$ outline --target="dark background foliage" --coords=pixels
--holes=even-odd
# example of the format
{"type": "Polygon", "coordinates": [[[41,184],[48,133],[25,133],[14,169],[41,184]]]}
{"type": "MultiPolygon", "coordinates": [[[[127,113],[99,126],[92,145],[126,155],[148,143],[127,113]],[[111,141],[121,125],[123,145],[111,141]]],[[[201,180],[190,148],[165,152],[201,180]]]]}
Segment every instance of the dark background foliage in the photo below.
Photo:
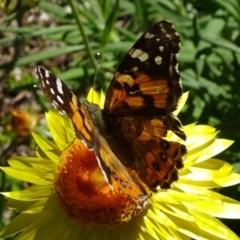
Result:
{"type": "MultiPolygon", "coordinates": [[[[179,64],[184,90],[191,92],[188,101],[180,116],[184,125],[194,122],[211,125],[220,130],[218,137],[231,139],[236,142],[227,150],[217,157],[233,164],[235,171],[240,172],[239,150],[240,142],[240,85],[239,81],[240,73],[240,6],[239,0],[231,0],[227,1],[217,0],[206,1],[186,0],[167,1],[163,0],[149,1],[131,0],[112,1],[108,0],[68,1],[61,0],[57,1],[36,1],[36,8],[31,8],[32,1],[17,1],[10,1],[8,6],[0,10],[0,115],[1,119],[0,134],[0,154],[1,166],[6,166],[8,158],[13,155],[26,155],[33,154],[35,146],[30,136],[24,136],[14,129],[11,110],[19,108],[33,114],[44,113],[49,107],[46,98],[33,85],[38,83],[34,75],[34,68],[38,65],[42,65],[56,74],[81,98],[85,96],[89,88],[93,84],[96,67],[95,53],[101,52],[96,82],[98,88],[106,91],[115,69],[131,46],[144,31],[155,22],[165,19],[170,20],[175,26],[181,37],[182,45],[179,57],[179,64]]],[[[1,191],[19,190],[26,185],[9,178],[0,172],[1,180],[1,191]]],[[[223,189],[217,189],[222,193],[240,201],[239,185],[223,189]]],[[[13,215],[4,208],[5,200],[1,197],[2,227],[13,215]]],[[[239,235],[239,220],[223,221],[239,235]]],[[[44,133],[45,126],[42,119],[33,131],[44,133]]]]}

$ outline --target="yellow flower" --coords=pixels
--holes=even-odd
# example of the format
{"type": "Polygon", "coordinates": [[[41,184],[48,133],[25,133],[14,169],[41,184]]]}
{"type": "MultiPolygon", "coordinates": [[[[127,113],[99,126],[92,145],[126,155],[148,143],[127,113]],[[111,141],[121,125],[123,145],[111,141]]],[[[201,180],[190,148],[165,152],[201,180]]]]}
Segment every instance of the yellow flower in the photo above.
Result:
{"type": "MultiPolygon", "coordinates": [[[[59,184],[55,182],[62,181],[63,188],[65,183],[65,178],[59,178],[62,168],[68,173],[67,167],[73,163],[65,164],[60,157],[72,161],[71,152],[77,154],[71,147],[75,137],[69,117],[59,115],[56,111],[50,111],[46,116],[53,140],[47,140],[36,134],[32,134],[39,146],[36,152],[37,157],[14,157],[9,160],[10,167],[1,168],[4,172],[13,177],[32,183],[31,187],[19,192],[1,193],[9,198],[8,207],[21,213],[3,229],[0,236],[4,238],[19,233],[16,239],[47,239],[56,240],[61,239],[65,240],[74,239],[102,239],[106,240],[115,239],[123,240],[150,239],[239,239],[236,235],[216,218],[228,218],[235,219],[240,218],[240,203],[213,191],[214,188],[230,186],[240,182],[240,175],[234,172],[232,166],[224,161],[212,158],[217,154],[231,145],[233,141],[222,139],[215,139],[217,133],[215,129],[209,126],[192,124],[183,127],[188,139],[185,143],[188,151],[184,161],[184,168],[179,171],[179,180],[173,183],[172,188],[168,190],[159,189],[157,193],[152,195],[150,202],[144,211],[130,220],[126,223],[116,227],[83,226],[76,221],[77,209],[70,209],[74,217],[69,215],[68,209],[64,208],[63,204],[59,199],[59,194],[65,194],[63,199],[76,206],[81,199],[72,189],[67,188],[65,192],[58,191],[59,184]],[[69,199],[68,194],[74,197],[69,199]],[[66,158],[62,156],[67,154],[66,158]]],[[[85,218],[90,219],[96,215],[85,212],[85,216],[81,216],[81,222],[85,218]]],[[[182,141],[172,133],[169,133],[167,138],[176,141],[182,141]]],[[[181,101],[180,109],[187,97],[186,93],[181,101]]],[[[101,178],[98,171],[92,181],[101,178]]],[[[83,171],[82,179],[88,179],[88,175],[83,171]]],[[[78,151],[79,157],[84,152],[78,151]]],[[[80,202],[89,206],[91,202],[86,203],[80,202]]],[[[65,174],[67,180],[69,174],[65,174]]],[[[90,160],[94,159],[90,155],[90,160]]],[[[75,145],[79,147],[84,145],[75,145]]],[[[70,182],[66,184],[75,184],[70,182]]]]}

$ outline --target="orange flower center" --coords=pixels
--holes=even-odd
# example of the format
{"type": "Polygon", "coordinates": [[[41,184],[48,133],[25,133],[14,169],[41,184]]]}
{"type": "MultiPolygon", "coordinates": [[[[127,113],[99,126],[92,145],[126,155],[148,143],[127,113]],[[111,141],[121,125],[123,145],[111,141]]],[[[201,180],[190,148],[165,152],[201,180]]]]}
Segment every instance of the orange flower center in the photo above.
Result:
{"type": "Polygon", "coordinates": [[[113,188],[105,181],[104,176],[98,164],[94,150],[91,150],[86,147],[81,140],[75,139],[72,145],[62,152],[61,159],[55,171],[54,184],[54,189],[57,196],[62,207],[68,216],[81,225],[96,226],[106,226],[111,227],[119,225],[128,221],[140,213],[144,209],[139,209],[137,202],[134,199],[119,188],[113,188]]]}

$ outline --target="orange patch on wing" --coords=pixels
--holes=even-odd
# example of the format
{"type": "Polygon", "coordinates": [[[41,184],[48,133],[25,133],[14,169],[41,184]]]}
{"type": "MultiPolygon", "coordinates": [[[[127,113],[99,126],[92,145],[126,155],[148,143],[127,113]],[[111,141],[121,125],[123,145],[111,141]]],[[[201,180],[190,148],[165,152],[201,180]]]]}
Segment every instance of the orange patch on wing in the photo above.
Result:
{"type": "Polygon", "coordinates": [[[169,94],[169,87],[166,79],[152,80],[150,77],[143,73],[139,73],[134,80],[129,74],[125,74],[115,73],[115,81],[117,81],[122,88],[120,89],[114,88],[112,91],[112,96],[110,100],[109,108],[111,113],[111,109],[115,109],[122,106],[126,103],[133,109],[140,109],[146,105],[144,101],[144,95],[149,95],[153,98],[154,104],[157,108],[165,108],[166,106],[167,98],[169,94]],[[133,85],[138,85],[138,90],[133,91],[129,93],[127,93],[123,84],[127,84],[130,88],[135,86],[133,85]]]}
{"type": "Polygon", "coordinates": [[[117,80],[122,86],[124,82],[125,83],[126,83],[131,87],[135,84],[135,80],[128,74],[120,74],[118,71],[115,75],[115,81],[117,80]]]}
{"type": "Polygon", "coordinates": [[[139,73],[141,74],[138,74],[135,82],[137,84],[139,84],[139,88],[142,93],[142,94],[151,95],[168,93],[169,92],[169,88],[167,82],[167,80],[163,79],[154,80],[150,78],[149,77],[149,76],[143,73],[139,73]]]}
{"type": "Polygon", "coordinates": [[[140,96],[130,96],[132,97],[127,97],[125,100],[126,103],[133,109],[139,109],[145,106],[144,99],[140,96]]]}
{"type": "Polygon", "coordinates": [[[157,108],[162,108],[162,109],[166,108],[167,104],[167,102],[168,94],[160,94],[162,95],[158,94],[160,95],[153,95],[152,97],[154,102],[154,106],[157,108]]]}
{"type": "Polygon", "coordinates": [[[70,102],[70,106],[72,111],[71,119],[75,127],[83,136],[88,142],[92,142],[92,138],[90,134],[88,133],[93,131],[91,126],[87,118],[87,114],[85,109],[81,105],[79,110],[78,108],[75,104],[71,103],[70,102]],[[84,112],[84,119],[81,115],[79,111],[81,111],[83,114],[84,112]]]}

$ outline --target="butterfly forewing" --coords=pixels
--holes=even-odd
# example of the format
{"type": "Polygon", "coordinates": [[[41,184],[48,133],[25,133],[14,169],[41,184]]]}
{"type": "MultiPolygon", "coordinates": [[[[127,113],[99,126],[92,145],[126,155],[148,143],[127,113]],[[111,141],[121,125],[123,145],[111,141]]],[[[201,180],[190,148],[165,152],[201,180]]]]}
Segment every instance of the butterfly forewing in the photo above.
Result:
{"type": "Polygon", "coordinates": [[[77,98],[66,84],[63,83],[60,79],[50,72],[40,66],[36,70],[36,74],[41,84],[41,88],[44,93],[49,99],[53,105],[59,112],[63,114],[67,114],[71,119],[73,123],[77,136],[85,142],[89,147],[93,147],[94,143],[93,136],[93,131],[89,117],[87,112],[83,105],[79,102],[77,98]]]}
{"type": "Polygon", "coordinates": [[[157,23],[145,32],[133,46],[127,54],[119,66],[109,87],[106,97],[105,108],[107,112],[114,116],[128,116],[134,114],[142,115],[155,114],[165,114],[173,111],[176,109],[178,101],[182,93],[182,88],[180,84],[180,76],[178,72],[177,57],[180,47],[180,39],[178,34],[171,23],[167,21],[163,21],[157,23]]]}

